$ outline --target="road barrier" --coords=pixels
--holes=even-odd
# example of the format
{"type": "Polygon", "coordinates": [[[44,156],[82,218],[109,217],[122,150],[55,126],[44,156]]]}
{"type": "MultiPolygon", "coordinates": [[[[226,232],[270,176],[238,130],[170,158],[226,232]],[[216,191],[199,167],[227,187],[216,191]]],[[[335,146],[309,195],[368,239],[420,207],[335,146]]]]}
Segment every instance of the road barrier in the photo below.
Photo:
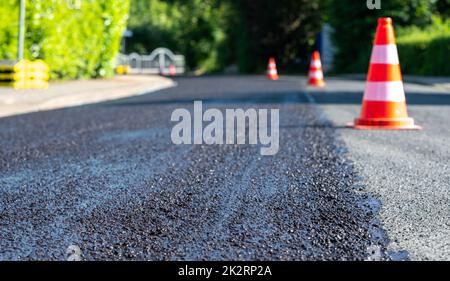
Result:
{"type": "Polygon", "coordinates": [[[116,72],[119,73],[119,67],[128,66],[128,72],[132,74],[160,74],[164,75],[185,74],[185,57],[181,55],[176,55],[168,49],[164,48],[157,48],[149,55],[140,55],[136,53],[131,53],[130,55],[120,54],[117,59],[116,68],[116,72]]]}
{"type": "Polygon", "coordinates": [[[267,74],[267,78],[270,80],[278,80],[279,78],[279,77],[275,60],[274,58],[270,58],[268,64],[267,74]]]}
{"type": "Polygon", "coordinates": [[[391,18],[379,18],[378,23],[366,86],[362,106],[361,115],[351,126],[357,129],[411,130],[416,130],[421,128],[415,125],[413,119],[408,117],[405,95],[400,67],[393,26],[391,18]]]}
{"type": "Polygon", "coordinates": [[[175,76],[177,73],[176,67],[172,64],[170,64],[169,69],[168,75],[171,76],[175,76]]]}
{"type": "Polygon", "coordinates": [[[130,71],[130,67],[127,65],[118,65],[117,67],[116,65],[115,72],[120,75],[125,75],[129,73],[130,71]]]}
{"type": "Polygon", "coordinates": [[[312,56],[309,73],[309,80],[308,84],[309,86],[318,87],[323,87],[325,86],[324,77],[322,69],[322,65],[319,51],[315,51],[312,56]]]}
{"type": "Polygon", "coordinates": [[[45,62],[41,60],[30,61],[28,60],[22,60],[18,62],[16,61],[0,61],[0,86],[7,86],[12,87],[15,89],[43,89],[48,88],[49,72],[49,68],[45,62]]]}

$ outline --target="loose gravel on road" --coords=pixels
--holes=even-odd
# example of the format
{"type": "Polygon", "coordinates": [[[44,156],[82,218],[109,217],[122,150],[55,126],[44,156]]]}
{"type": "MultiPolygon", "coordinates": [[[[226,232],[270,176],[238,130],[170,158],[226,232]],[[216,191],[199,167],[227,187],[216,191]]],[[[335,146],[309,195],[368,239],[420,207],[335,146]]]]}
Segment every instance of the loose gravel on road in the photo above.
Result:
{"type": "Polygon", "coordinates": [[[84,260],[345,260],[388,259],[396,254],[387,252],[388,239],[378,219],[379,202],[370,195],[348,159],[346,148],[332,124],[324,118],[320,108],[310,102],[297,82],[286,80],[272,82],[256,76],[236,77],[212,77],[201,78],[178,78],[178,87],[150,94],[112,102],[0,119],[0,260],[63,260],[67,258],[66,249],[72,245],[79,247],[84,260]],[[171,144],[170,114],[176,108],[193,108],[193,100],[203,100],[204,108],[280,108],[280,152],[274,156],[260,156],[258,146],[243,145],[197,146],[171,144]]]}
{"type": "Polygon", "coordinates": [[[448,121],[450,114],[450,93],[443,89],[413,84],[406,84],[405,88],[408,105],[409,115],[414,118],[417,124],[423,127],[422,131],[359,131],[342,128],[348,122],[359,115],[364,82],[329,79],[327,88],[310,93],[340,133],[341,137],[349,151],[348,155],[367,190],[381,202],[380,219],[390,239],[388,250],[402,255],[394,257],[404,257],[406,252],[410,260],[450,260],[450,128],[448,121]]]}

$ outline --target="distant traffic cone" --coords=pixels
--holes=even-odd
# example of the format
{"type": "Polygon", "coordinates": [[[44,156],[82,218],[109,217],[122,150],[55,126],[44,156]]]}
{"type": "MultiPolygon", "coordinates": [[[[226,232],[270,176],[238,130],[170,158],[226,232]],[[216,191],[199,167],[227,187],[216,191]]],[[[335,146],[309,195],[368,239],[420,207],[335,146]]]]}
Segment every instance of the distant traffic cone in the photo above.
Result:
{"type": "Polygon", "coordinates": [[[324,78],[320,56],[320,53],[317,51],[315,51],[312,56],[309,73],[309,80],[308,85],[316,87],[324,87],[325,85],[324,78]]]}
{"type": "Polygon", "coordinates": [[[268,79],[273,80],[278,80],[279,78],[277,70],[276,63],[274,58],[270,58],[269,60],[267,74],[268,79]]]}
{"type": "Polygon", "coordinates": [[[395,38],[394,30],[391,18],[379,18],[378,25],[368,74],[360,116],[351,126],[357,129],[415,130],[422,128],[415,125],[413,119],[408,117],[401,72],[395,38]]]}
{"type": "Polygon", "coordinates": [[[176,67],[172,64],[170,64],[169,67],[169,76],[175,76],[176,74],[176,67]]]}

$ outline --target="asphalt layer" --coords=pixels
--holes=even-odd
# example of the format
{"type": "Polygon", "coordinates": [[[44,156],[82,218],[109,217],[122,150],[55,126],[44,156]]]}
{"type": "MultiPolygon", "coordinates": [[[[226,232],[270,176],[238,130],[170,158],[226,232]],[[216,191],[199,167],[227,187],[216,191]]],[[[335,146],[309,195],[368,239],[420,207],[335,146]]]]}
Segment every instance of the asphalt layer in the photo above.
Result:
{"type": "Polygon", "coordinates": [[[308,91],[339,133],[349,150],[348,157],[354,164],[355,169],[367,191],[374,195],[381,202],[380,219],[390,239],[388,250],[400,253],[407,250],[410,260],[450,260],[450,127],[448,122],[450,115],[450,93],[444,89],[406,83],[405,88],[409,114],[417,124],[423,127],[423,131],[361,131],[345,129],[344,125],[359,115],[364,81],[352,81],[337,79],[328,79],[326,88],[318,90],[309,89],[308,91]]]}
{"type": "Polygon", "coordinates": [[[372,197],[349,161],[346,147],[340,140],[337,130],[296,80],[268,81],[261,76],[232,77],[179,78],[177,87],[137,97],[99,104],[0,119],[0,260],[64,260],[68,258],[67,249],[73,245],[79,248],[83,260],[345,260],[388,259],[399,254],[387,251],[388,238],[378,218],[379,202],[372,197]],[[261,156],[257,145],[173,145],[170,136],[171,127],[170,115],[175,108],[193,109],[193,100],[202,100],[204,108],[280,108],[280,152],[274,156],[261,156]]]}

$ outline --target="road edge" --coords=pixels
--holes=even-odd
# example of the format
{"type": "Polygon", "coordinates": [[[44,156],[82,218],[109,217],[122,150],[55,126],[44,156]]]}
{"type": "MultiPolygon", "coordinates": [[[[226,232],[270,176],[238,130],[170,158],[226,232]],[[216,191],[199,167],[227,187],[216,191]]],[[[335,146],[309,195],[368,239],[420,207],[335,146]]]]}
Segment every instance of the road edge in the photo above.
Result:
{"type": "MultiPolygon", "coordinates": [[[[7,101],[0,103],[0,118],[15,116],[30,113],[46,111],[81,106],[115,100],[157,92],[165,89],[175,87],[178,85],[174,80],[164,77],[155,76],[148,79],[148,81],[140,81],[135,84],[131,84],[125,88],[117,84],[98,90],[83,91],[79,92],[75,91],[73,93],[62,95],[52,95],[47,98],[44,98],[40,100],[18,100],[7,101]]],[[[30,94],[33,95],[45,95],[45,93],[30,94]]],[[[19,92],[13,95],[21,95],[19,92]]],[[[83,84],[83,81],[78,82],[83,84]]]]}

